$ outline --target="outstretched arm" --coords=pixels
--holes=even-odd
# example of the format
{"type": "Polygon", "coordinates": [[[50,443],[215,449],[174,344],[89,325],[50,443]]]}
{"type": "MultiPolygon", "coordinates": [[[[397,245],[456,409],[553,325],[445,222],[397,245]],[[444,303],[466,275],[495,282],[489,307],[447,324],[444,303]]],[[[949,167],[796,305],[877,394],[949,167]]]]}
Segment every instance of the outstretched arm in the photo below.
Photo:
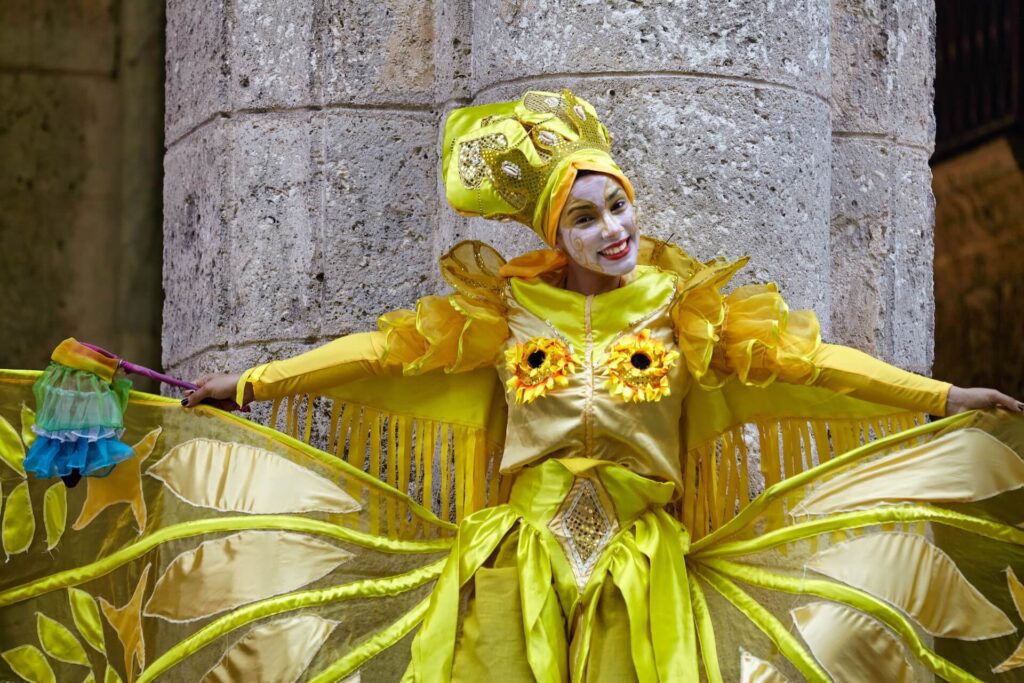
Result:
{"type": "Polygon", "coordinates": [[[266,400],[298,393],[314,392],[374,375],[401,373],[402,367],[400,363],[385,364],[386,336],[381,332],[367,332],[345,336],[312,350],[289,359],[271,362],[249,369],[242,373],[222,373],[205,376],[195,381],[199,389],[188,394],[182,403],[188,408],[208,399],[234,399],[240,406],[255,400],[266,400]]]}
{"type": "Polygon", "coordinates": [[[905,371],[852,348],[821,343],[811,360],[819,371],[811,384],[848,393],[856,398],[938,415],[950,415],[973,409],[1002,407],[1013,412],[1024,413],[1024,404],[994,389],[978,388],[963,388],[905,371]]]}
{"type": "Polygon", "coordinates": [[[743,286],[724,297],[717,291],[726,278],[706,278],[703,285],[689,290],[674,313],[681,347],[692,375],[704,386],[718,386],[731,375],[748,385],[763,386],[775,381],[819,386],[864,400],[937,415],[950,415],[972,409],[999,407],[1024,414],[1024,403],[993,389],[960,387],[905,371],[852,348],[821,343],[818,320],[811,310],[791,311],[773,284],[743,286]]]}

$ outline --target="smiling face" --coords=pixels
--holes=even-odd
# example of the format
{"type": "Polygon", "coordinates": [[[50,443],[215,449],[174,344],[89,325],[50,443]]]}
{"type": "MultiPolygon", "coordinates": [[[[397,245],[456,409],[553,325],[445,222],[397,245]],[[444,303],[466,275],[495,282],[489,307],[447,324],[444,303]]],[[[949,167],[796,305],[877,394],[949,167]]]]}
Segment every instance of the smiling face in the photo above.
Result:
{"type": "Polygon", "coordinates": [[[637,263],[638,237],[635,221],[635,209],[619,181],[608,175],[594,173],[577,177],[573,185],[560,217],[557,242],[572,261],[586,270],[608,276],[622,276],[633,270],[637,263]]]}

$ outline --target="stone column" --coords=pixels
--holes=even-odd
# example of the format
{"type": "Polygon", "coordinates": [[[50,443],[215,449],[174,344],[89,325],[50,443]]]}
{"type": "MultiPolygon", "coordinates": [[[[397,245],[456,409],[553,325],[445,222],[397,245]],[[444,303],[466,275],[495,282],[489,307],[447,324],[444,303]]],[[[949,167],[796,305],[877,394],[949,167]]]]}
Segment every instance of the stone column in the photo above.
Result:
{"type": "MultiPolygon", "coordinates": [[[[815,308],[827,326],[830,315],[828,249],[830,127],[828,50],[829,5],[822,0],[777,3],[663,2],[538,3],[479,0],[473,4],[473,103],[514,98],[527,89],[570,89],[592,102],[614,136],[613,153],[636,186],[642,230],[657,237],[673,239],[697,257],[752,255],[751,280],[776,280],[794,306],[815,308]]],[[[469,234],[494,243],[507,255],[524,250],[530,237],[513,225],[461,220],[443,213],[439,248],[469,234]]]]}
{"type": "Polygon", "coordinates": [[[673,238],[698,257],[752,255],[747,281],[777,280],[793,306],[816,309],[828,340],[851,343],[921,371],[930,365],[931,240],[927,156],[931,143],[932,5],[907,1],[679,2],[472,0],[421,2],[177,0],[168,7],[164,361],[171,371],[186,375],[251,365],[372,325],[375,315],[441,288],[434,259],[460,238],[484,238],[509,257],[538,245],[524,228],[456,217],[439,199],[438,152],[443,117],[452,107],[516,97],[528,88],[570,88],[593,102],[615,135],[615,154],[637,185],[644,229],[657,237],[673,238]]]}
{"type": "Polygon", "coordinates": [[[381,312],[410,303],[430,290],[439,201],[436,187],[438,102],[450,99],[464,75],[465,50],[451,34],[445,3],[398,1],[366,3],[355,0],[221,0],[179,0],[168,5],[166,203],[164,364],[170,371],[187,376],[220,369],[243,368],[268,358],[287,356],[340,335],[369,327],[381,312]]]}
{"type": "Polygon", "coordinates": [[[832,330],[835,339],[917,372],[928,374],[932,366],[934,319],[933,270],[934,204],[928,160],[934,147],[935,129],[933,103],[935,3],[910,0],[833,0],[831,30],[832,76],[832,206],[831,210],[832,330]]]}

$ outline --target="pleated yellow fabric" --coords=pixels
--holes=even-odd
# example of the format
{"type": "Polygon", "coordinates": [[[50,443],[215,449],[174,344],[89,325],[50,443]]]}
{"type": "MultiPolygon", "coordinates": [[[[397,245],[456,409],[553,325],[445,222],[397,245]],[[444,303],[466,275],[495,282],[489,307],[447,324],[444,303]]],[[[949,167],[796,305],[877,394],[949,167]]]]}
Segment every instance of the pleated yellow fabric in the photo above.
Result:
{"type": "MultiPolygon", "coordinates": [[[[689,542],[685,530],[663,510],[672,493],[672,485],[653,481],[610,463],[583,459],[551,460],[523,471],[514,482],[509,503],[476,513],[462,521],[454,548],[431,599],[424,624],[413,645],[413,661],[406,675],[410,681],[451,681],[462,588],[469,584],[510,534],[517,534],[514,563],[519,606],[527,660],[534,679],[546,681],[598,681],[619,679],[591,665],[594,640],[604,642],[608,634],[594,632],[609,623],[596,617],[607,608],[601,600],[622,600],[627,618],[632,669],[639,680],[696,680],[698,667],[696,635],[684,557],[689,542]],[[578,475],[592,474],[608,494],[620,533],[603,545],[582,589],[568,564],[572,562],[550,528],[551,519],[569,494],[578,475]]],[[[481,659],[486,640],[476,639],[468,645],[476,650],[466,659],[481,659]]],[[[485,572],[484,592],[491,579],[485,572]]]]}

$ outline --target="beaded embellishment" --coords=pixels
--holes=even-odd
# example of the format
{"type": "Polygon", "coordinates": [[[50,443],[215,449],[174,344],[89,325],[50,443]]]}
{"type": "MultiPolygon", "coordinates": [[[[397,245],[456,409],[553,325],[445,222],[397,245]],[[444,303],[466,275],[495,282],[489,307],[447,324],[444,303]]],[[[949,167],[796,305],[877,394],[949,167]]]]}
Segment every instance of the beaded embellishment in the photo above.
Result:
{"type": "Polygon", "coordinates": [[[618,531],[618,522],[614,512],[606,509],[594,483],[588,478],[577,478],[562,504],[561,508],[549,524],[550,529],[562,547],[568,560],[579,588],[582,591],[604,549],[618,531]]]}
{"type": "Polygon", "coordinates": [[[460,179],[466,187],[474,188],[479,186],[483,179],[489,176],[491,172],[481,153],[481,149],[503,150],[507,148],[507,140],[505,135],[499,134],[488,135],[460,144],[458,151],[458,167],[460,179]]]}

